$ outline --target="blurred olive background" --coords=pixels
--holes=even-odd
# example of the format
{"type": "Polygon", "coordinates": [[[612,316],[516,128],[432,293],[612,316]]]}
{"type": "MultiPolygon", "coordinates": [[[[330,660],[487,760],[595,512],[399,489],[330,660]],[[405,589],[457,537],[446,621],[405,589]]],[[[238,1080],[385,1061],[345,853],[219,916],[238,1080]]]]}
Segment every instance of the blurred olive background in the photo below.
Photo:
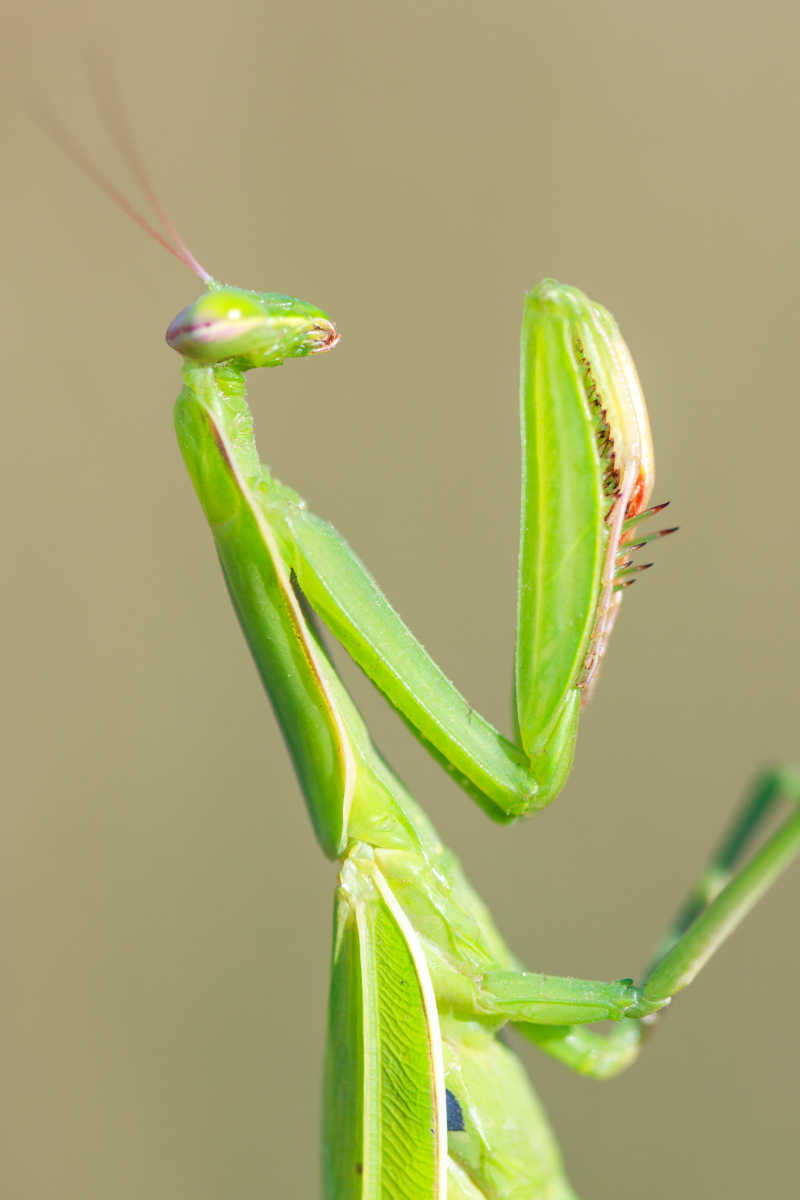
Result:
{"type": "MultiPolygon", "coordinates": [[[[440,772],[355,671],[344,668],[380,743],[458,852],[513,945],[533,969],[605,978],[637,973],[758,765],[799,758],[797,589],[798,93],[796,4],[762,4],[748,14],[704,0],[663,5],[536,2],[384,4],[140,3],[27,6],[5,22],[2,336],[6,719],[3,855],[2,1194],[12,1200],[199,1200],[318,1195],[318,1116],[334,870],[318,852],[290,767],[233,616],[170,426],[180,364],[162,340],[167,321],[200,290],[194,280],[110,205],[26,115],[28,101],[45,103],[129,195],[136,190],[100,119],[86,53],[112,74],[155,184],[197,255],[221,279],[299,295],[327,307],[344,334],[335,355],[250,378],[262,456],[351,540],[415,630],[479,709],[506,727],[513,642],[518,497],[517,332],[524,289],[547,273],[580,286],[614,310],[637,359],[651,410],[661,498],[683,531],[656,549],[657,566],[627,598],[566,793],[549,811],[511,830],[492,826],[440,772]]],[[[670,1016],[635,1070],[606,1086],[581,1080],[523,1047],[584,1200],[790,1194],[797,1176],[798,868],[763,903],[670,1016]]]]}

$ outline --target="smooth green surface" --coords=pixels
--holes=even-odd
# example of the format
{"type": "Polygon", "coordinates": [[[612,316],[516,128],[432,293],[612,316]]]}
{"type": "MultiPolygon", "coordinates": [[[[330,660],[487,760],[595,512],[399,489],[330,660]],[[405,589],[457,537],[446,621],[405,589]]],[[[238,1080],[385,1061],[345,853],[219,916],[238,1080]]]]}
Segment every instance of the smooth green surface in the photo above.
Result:
{"type": "Polygon", "coordinates": [[[316,517],[304,507],[290,502],[277,519],[286,523],[289,560],[305,593],[332,631],[428,746],[436,750],[458,779],[483,798],[488,812],[497,819],[520,814],[536,804],[538,788],[521,752],[469,706],[410,631],[342,537],[332,526],[316,517]]]}
{"type": "Polygon", "coordinates": [[[560,297],[558,287],[547,281],[526,298],[521,351],[521,405],[523,448],[522,506],[515,690],[517,721],[523,743],[532,756],[545,747],[562,706],[578,685],[596,617],[604,555],[609,535],[604,519],[612,503],[602,486],[604,467],[598,447],[597,416],[592,410],[574,348],[574,318],[568,296],[560,297]]]}
{"type": "Polygon", "coordinates": [[[365,1123],[364,1087],[367,1062],[365,1055],[365,986],[368,982],[363,975],[359,930],[350,903],[338,890],[334,908],[333,938],[323,1102],[322,1175],[324,1200],[359,1200],[363,1192],[364,1136],[369,1136],[372,1157],[377,1152],[374,1113],[366,1114],[374,1120],[365,1123]]]}
{"type": "Polygon", "coordinates": [[[260,519],[254,497],[260,486],[261,472],[252,442],[251,421],[245,404],[243,378],[232,369],[212,371],[207,367],[186,366],[186,384],[176,404],[175,421],[183,456],[205,509],[234,606],[291,751],[318,838],[328,855],[340,854],[344,844],[342,796],[346,783],[349,751],[322,678],[322,656],[302,618],[290,581],[288,569],[280,558],[269,530],[260,519]]]}

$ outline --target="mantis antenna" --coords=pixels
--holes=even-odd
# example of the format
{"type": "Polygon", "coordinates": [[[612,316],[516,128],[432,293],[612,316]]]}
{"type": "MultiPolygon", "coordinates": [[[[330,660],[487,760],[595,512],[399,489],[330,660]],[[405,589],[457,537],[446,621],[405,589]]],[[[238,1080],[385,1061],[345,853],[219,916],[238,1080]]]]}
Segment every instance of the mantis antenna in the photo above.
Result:
{"type": "Polygon", "coordinates": [[[103,70],[100,62],[95,58],[90,61],[91,78],[98,101],[99,111],[112,138],[173,245],[179,250],[185,263],[206,283],[212,282],[212,277],[195,257],[171,219],[155,189],[142,160],[134,137],[130,130],[120,98],[111,76],[103,70]]]}
{"type": "Polygon", "coordinates": [[[78,168],[126,215],[138,225],[153,239],[208,285],[215,281],[191,251],[169,217],[151,182],[120,113],[119,107],[115,105],[113,118],[103,105],[100,110],[116,144],[168,236],[164,236],[153,223],[144,216],[114,183],[103,174],[50,110],[38,105],[34,111],[34,118],[78,168]]]}

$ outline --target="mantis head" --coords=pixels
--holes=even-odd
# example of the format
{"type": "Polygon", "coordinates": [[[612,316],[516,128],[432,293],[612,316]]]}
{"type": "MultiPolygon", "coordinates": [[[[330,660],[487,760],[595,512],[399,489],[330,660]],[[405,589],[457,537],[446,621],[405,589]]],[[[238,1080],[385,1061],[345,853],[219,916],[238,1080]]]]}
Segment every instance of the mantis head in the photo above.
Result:
{"type": "Polygon", "coordinates": [[[169,217],[155,190],[117,105],[103,110],[114,138],[140,186],[162,229],[151,223],[97,167],[50,111],[38,113],[39,121],[72,160],[118,208],[145,231],[154,240],[202,280],[208,289],[198,300],[181,311],[170,324],[165,335],[169,345],[187,359],[204,366],[227,362],[244,371],[259,366],[277,366],[287,358],[300,357],[334,348],[340,338],[330,319],[319,308],[290,297],[219,285],[192,252],[169,217]]]}
{"type": "Polygon", "coordinates": [[[303,301],[279,294],[265,293],[225,286],[209,280],[208,291],[174,318],[166,332],[166,342],[186,358],[205,366],[228,361],[242,370],[263,366],[278,366],[287,358],[301,357],[332,349],[340,339],[334,325],[320,309],[303,301]]]}

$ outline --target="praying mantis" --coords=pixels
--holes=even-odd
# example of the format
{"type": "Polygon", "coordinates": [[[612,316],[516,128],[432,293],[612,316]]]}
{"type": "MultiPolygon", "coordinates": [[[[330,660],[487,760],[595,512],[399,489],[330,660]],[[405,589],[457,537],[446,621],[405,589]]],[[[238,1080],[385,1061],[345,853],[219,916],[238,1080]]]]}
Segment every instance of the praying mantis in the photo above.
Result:
{"type": "Polygon", "coordinates": [[[641,978],[607,982],[548,976],[526,970],[504,943],[489,913],[422,810],[378,753],[325,648],[320,621],[337,639],[439,762],[494,821],[510,823],[556,798],[570,772],[580,716],[591,697],[625,591],[638,572],[634,552],[672,530],[642,532],[664,505],[651,506],[654,459],[646,407],[632,359],[612,315],[576,289],[546,279],[525,297],[521,340],[522,498],[513,741],[500,734],[463,698],[411,633],[343,538],[259,461],[245,389],[245,372],[333,350],[340,335],[323,309],[290,297],[221,285],[202,268],[158,207],[167,238],[154,235],[201,278],[206,291],[169,323],[166,342],[183,357],[183,383],[174,412],[180,451],[210,527],[230,597],[287,744],[320,848],[338,863],[323,1100],[323,1194],[326,1200],[562,1200],[574,1197],[553,1134],[516,1056],[500,1035],[507,1025],[574,1071],[602,1080],[630,1066],[670,999],[688,983],[800,849],[800,769],[780,768],[760,776],[641,978]],[[755,841],[782,801],[790,813],[753,851],[755,841]],[[599,1021],[614,1022],[610,1033],[590,1028],[599,1021]]]}

